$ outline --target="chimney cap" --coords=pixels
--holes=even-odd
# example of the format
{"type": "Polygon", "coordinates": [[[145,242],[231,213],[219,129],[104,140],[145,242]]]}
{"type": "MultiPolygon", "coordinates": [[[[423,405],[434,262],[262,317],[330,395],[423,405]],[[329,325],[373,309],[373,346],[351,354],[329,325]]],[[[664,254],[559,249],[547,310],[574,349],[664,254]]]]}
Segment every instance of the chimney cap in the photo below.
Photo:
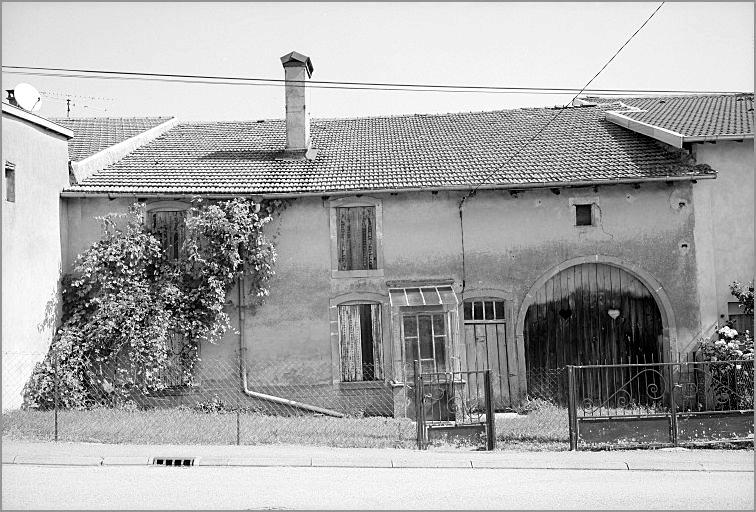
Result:
{"type": "Polygon", "coordinates": [[[284,67],[304,66],[306,69],[308,74],[308,78],[311,77],[312,73],[314,69],[310,58],[306,56],[295,51],[293,51],[281,57],[281,61],[284,67]]]}

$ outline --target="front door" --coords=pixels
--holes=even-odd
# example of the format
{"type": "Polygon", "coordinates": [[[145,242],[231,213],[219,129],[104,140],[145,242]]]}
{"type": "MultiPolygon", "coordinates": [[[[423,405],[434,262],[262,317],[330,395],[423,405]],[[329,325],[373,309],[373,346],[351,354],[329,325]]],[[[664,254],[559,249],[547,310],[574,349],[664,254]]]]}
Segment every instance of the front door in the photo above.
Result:
{"type": "MultiPolygon", "coordinates": [[[[402,314],[402,337],[409,381],[414,380],[414,361],[419,361],[421,365],[422,374],[442,373],[451,370],[448,363],[448,340],[449,326],[447,320],[448,315],[443,312],[413,312],[402,314]]],[[[453,389],[442,376],[435,376],[429,375],[423,391],[425,396],[423,411],[425,419],[431,421],[449,421],[454,419],[453,396],[453,389]]],[[[410,408],[414,411],[416,407],[414,396],[410,396],[410,408]]]]}
{"type": "MultiPolygon", "coordinates": [[[[480,371],[488,369],[492,370],[492,383],[495,409],[502,409],[511,406],[512,397],[516,396],[517,376],[517,368],[516,353],[512,342],[507,339],[504,301],[491,299],[467,300],[464,305],[464,369],[468,371],[480,371]]],[[[483,379],[471,374],[469,384],[471,388],[477,388],[477,396],[483,396],[483,379]]]]}

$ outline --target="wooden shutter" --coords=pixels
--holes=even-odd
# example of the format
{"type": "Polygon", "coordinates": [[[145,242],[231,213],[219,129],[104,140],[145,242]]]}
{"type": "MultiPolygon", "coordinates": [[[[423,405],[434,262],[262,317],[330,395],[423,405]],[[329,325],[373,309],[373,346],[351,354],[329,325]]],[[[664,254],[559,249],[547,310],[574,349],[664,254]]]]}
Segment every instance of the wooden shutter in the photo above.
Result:
{"type": "Polygon", "coordinates": [[[349,207],[349,208],[336,208],[338,265],[338,270],[361,270],[377,268],[377,259],[375,223],[375,207],[349,207]]]}
{"type": "Polygon", "coordinates": [[[373,349],[374,375],[374,379],[377,380],[383,379],[383,354],[381,316],[381,307],[377,304],[372,304],[370,307],[371,311],[372,327],[373,349]]]}
{"type": "Polygon", "coordinates": [[[361,242],[362,269],[376,269],[375,226],[375,207],[361,207],[359,212],[361,217],[361,242]]]}
{"type": "Polygon", "coordinates": [[[150,229],[159,239],[168,259],[173,260],[178,259],[185,236],[184,211],[159,211],[151,213],[151,218],[150,229]]]}
{"type": "Polygon", "coordinates": [[[339,263],[339,270],[351,270],[351,259],[352,259],[350,242],[351,232],[349,209],[347,208],[336,208],[338,226],[337,239],[339,263]]]}
{"type": "Polygon", "coordinates": [[[353,305],[351,306],[339,306],[340,355],[341,377],[344,382],[358,381],[362,380],[361,326],[360,317],[360,309],[359,305],[353,305]]]}

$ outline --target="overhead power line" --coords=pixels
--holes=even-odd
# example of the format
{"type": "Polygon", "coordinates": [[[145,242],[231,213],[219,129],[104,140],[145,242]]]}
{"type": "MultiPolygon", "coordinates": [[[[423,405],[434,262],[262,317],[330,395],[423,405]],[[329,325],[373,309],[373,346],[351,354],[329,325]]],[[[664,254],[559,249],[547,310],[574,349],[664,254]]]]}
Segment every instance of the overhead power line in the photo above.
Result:
{"type": "MultiPolygon", "coordinates": [[[[472,189],[469,193],[464,196],[460,202],[460,209],[468,197],[476,192],[481,186],[485,184],[490,177],[499,172],[510,162],[523,151],[535,140],[563,113],[565,109],[559,109],[554,116],[547,121],[536,133],[498,168],[484,176],[481,182],[472,189]]],[[[573,104],[580,94],[586,91],[588,87],[606,68],[658,12],[665,3],[664,0],[643,23],[584,86],[579,91],[571,100],[568,104],[573,104]]]]}
{"type": "MultiPolygon", "coordinates": [[[[581,89],[566,87],[537,87],[425,84],[374,82],[325,81],[310,80],[293,83],[313,88],[330,89],[365,90],[471,93],[540,94],[569,94],[577,91],[597,93],[609,95],[642,94],[703,94],[726,94],[738,91],[708,91],[656,89],[581,89]]],[[[19,74],[37,76],[50,76],[54,77],[117,80],[132,80],[204,84],[274,86],[282,87],[288,84],[286,80],[269,78],[174,74],[85,69],[37,67],[23,66],[4,66],[3,71],[9,74],[19,74]]]]}
{"type": "MultiPolygon", "coordinates": [[[[536,134],[535,134],[502,164],[498,168],[484,176],[480,183],[462,197],[458,205],[460,223],[461,239],[462,287],[461,293],[464,301],[464,297],[466,282],[466,275],[464,223],[463,214],[465,201],[471,196],[494,175],[499,172],[510,162],[533,142],[549,126],[563,113],[565,109],[559,109],[555,115],[540,128],[536,134]]],[[[573,104],[576,98],[581,94],[586,91],[588,87],[598,76],[616,57],[639,32],[654,16],[666,2],[662,2],[656,9],[646,20],[614,54],[571,100],[569,104],[573,104]]]]}

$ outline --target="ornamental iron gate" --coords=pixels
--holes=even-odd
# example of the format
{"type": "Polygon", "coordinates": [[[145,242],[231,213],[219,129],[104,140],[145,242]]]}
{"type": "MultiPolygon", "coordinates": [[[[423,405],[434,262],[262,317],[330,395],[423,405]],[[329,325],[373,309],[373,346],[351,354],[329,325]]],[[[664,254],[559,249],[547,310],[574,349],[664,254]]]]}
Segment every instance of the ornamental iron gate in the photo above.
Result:
{"type": "Polygon", "coordinates": [[[682,444],[753,441],[754,427],[754,371],[753,360],[689,362],[568,366],[568,396],[570,443],[571,450],[594,446],[676,446],[682,444]]]}
{"type": "Polygon", "coordinates": [[[420,362],[416,361],[413,399],[417,430],[417,449],[425,449],[435,442],[448,442],[471,445],[484,445],[486,450],[493,450],[496,444],[495,425],[495,417],[493,403],[494,394],[490,369],[473,371],[438,372],[421,373],[420,362]]]}

